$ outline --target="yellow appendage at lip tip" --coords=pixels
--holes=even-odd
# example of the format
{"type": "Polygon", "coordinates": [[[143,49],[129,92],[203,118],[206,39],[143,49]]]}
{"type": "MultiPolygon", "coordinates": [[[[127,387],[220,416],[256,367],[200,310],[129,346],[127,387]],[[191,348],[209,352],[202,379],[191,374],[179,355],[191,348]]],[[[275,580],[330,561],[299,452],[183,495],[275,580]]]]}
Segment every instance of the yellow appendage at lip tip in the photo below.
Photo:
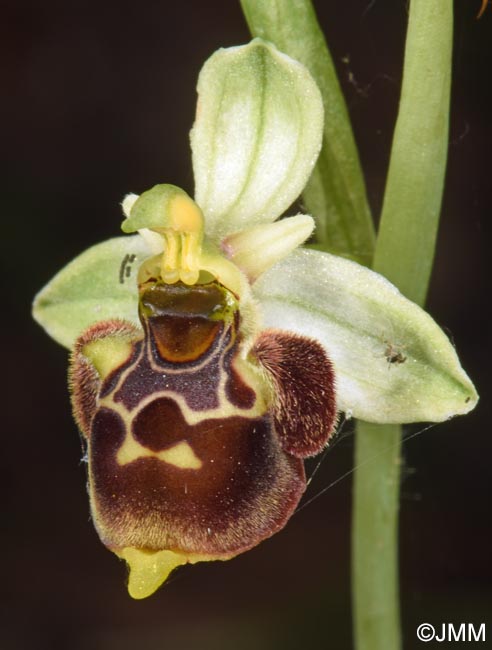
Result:
{"type": "Polygon", "coordinates": [[[116,553],[117,555],[126,561],[129,568],[128,591],[130,596],[135,599],[143,599],[153,594],[166,580],[172,571],[177,567],[190,561],[186,555],[173,552],[169,550],[155,551],[146,551],[131,547],[127,547],[116,553]]]}

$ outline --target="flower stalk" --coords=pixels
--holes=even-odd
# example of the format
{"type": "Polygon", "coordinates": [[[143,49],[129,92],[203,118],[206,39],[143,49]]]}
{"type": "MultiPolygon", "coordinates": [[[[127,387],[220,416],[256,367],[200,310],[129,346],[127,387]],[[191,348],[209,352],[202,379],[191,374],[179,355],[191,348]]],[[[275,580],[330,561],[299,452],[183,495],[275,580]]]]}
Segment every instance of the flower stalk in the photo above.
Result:
{"type": "MultiPolygon", "coordinates": [[[[444,183],[447,156],[453,23],[452,0],[411,0],[406,43],[403,80],[398,117],[395,129],[380,226],[375,250],[374,269],[383,274],[400,288],[405,295],[419,304],[424,304],[432,268],[444,183]]],[[[357,428],[356,461],[352,538],[354,631],[357,650],[394,650],[401,647],[398,576],[398,519],[401,457],[401,427],[378,425],[359,422],[357,428]]]]}

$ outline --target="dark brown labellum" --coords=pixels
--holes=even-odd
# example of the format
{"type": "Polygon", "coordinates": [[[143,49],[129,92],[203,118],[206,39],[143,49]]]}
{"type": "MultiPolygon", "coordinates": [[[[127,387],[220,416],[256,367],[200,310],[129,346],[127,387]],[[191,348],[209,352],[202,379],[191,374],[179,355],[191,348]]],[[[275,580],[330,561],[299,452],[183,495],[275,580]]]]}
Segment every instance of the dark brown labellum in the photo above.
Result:
{"type": "Polygon", "coordinates": [[[278,330],[262,332],[247,356],[241,332],[241,317],[235,296],[217,282],[191,286],[149,281],[141,290],[139,312],[143,331],[117,320],[93,326],[77,340],[72,361],[71,378],[74,413],[88,444],[90,496],[94,521],[103,542],[118,554],[129,548],[155,552],[165,550],[205,559],[229,558],[253,546],[283,527],[293,512],[306,486],[302,458],[319,452],[326,443],[336,422],[333,369],[319,343],[278,330]]]}

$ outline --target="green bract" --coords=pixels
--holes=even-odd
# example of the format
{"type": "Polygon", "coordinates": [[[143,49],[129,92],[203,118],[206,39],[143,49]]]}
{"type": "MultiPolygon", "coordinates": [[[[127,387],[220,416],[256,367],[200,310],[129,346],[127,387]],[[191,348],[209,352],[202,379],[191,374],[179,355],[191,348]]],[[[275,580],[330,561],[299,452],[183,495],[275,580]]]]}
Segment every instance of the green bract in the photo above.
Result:
{"type": "MultiPolygon", "coordinates": [[[[267,326],[309,335],[321,342],[335,367],[339,408],[356,417],[375,422],[439,421],[472,410],[478,397],[445,334],[425,312],[402,296],[396,288],[379,275],[355,263],[320,252],[292,250],[311,235],[312,220],[303,214],[272,224],[298,197],[309,177],[322,143],[323,113],[319,91],[306,69],[258,38],[248,45],[216,52],[204,66],[199,79],[197,117],[191,136],[196,186],[195,200],[205,219],[203,248],[199,242],[195,253],[198,266],[217,277],[239,295],[241,308],[257,307],[267,326]]],[[[112,318],[122,318],[137,324],[137,271],[142,262],[160,252],[164,245],[157,231],[170,221],[165,202],[159,218],[145,206],[133,213],[136,196],[126,202],[127,221],[124,230],[140,229],[141,235],[125,236],[97,245],[76,258],[43,289],[35,300],[34,316],[54,339],[68,348],[88,325],[112,318]]],[[[159,185],[167,198],[175,193],[191,201],[180,189],[159,185]]]]}

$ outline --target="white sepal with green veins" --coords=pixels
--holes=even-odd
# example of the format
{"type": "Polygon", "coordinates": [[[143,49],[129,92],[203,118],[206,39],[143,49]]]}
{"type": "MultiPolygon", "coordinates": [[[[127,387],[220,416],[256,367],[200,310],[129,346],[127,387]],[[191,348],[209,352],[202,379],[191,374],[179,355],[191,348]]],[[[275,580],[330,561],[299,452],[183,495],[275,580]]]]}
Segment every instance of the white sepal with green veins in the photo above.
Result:
{"type": "Polygon", "coordinates": [[[139,266],[151,255],[151,249],[140,235],[114,238],[89,248],[63,268],[36,296],[33,305],[33,315],[35,319],[56,342],[70,349],[79,335],[87,328],[95,323],[118,318],[138,324],[138,296],[136,278],[139,266]]]}
{"type": "Polygon", "coordinates": [[[445,334],[426,312],[405,297],[382,276],[349,260],[313,250],[298,250],[264,274],[253,287],[254,294],[261,303],[265,326],[279,327],[315,338],[323,344],[334,364],[337,380],[337,396],[339,407],[350,415],[367,421],[383,423],[403,423],[417,421],[443,421],[455,415],[469,412],[477,404],[477,395],[473,385],[461,366],[454,348],[445,334]]]}
{"type": "Polygon", "coordinates": [[[260,223],[269,223],[277,219],[297,199],[308,180],[320,151],[323,125],[323,107],[320,93],[313,79],[305,67],[280,52],[274,46],[255,38],[248,46],[219,50],[203,66],[198,83],[198,100],[195,124],[191,133],[195,182],[195,199],[205,215],[208,235],[217,239],[260,223]]]}

